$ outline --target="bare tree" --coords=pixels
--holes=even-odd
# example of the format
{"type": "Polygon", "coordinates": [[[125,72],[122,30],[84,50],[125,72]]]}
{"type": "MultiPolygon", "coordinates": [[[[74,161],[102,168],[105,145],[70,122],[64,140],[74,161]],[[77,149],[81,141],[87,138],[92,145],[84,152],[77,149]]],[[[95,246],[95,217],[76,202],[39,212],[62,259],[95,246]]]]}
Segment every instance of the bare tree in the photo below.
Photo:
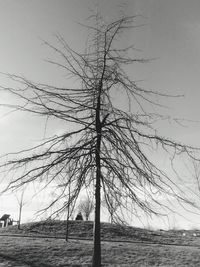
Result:
{"type": "Polygon", "coordinates": [[[75,86],[58,87],[54,85],[34,83],[23,77],[12,75],[7,75],[18,85],[1,89],[18,97],[22,102],[11,107],[20,110],[59,120],[68,126],[68,130],[62,134],[53,136],[34,147],[16,153],[16,158],[11,157],[3,166],[7,166],[10,171],[14,170],[15,175],[8,185],[9,190],[37,180],[45,182],[47,186],[54,182],[61,175],[69,173],[66,178],[57,186],[63,190],[59,195],[59,199],[66,197],[65,193],[70,185],[70,197],[59,210],[64,210],[76,200],[81,190],[92,187],[95,197],[94,246],[92,266],[99,267],[101,263],[100,217],[101,197],[101,190],[106,197],[111,194],[112,198],[107,197],[107,203],[112,207],[112,199],[120,201],[121,212],[125,209],[134,213],[142,210],[150,214],[160,214],[154,205],[162,205],[156,196],[165,195],[175,198],[179,201],[191,204],[187,199],[184,193],[173,178],[166,173],[153,159],[151,153],[157,149],[157,154],[162,150],[168,154],[173,170],[177,157],[185,156],[193,159],[194,148],[158,135],[153,122],[164,117],[155,111],[160,105],[156,99],[170,96],[156,91],[144,89],[127,74],[127,69],[130,64],[143,63],[147,60],[137,58],[133,55],[135,51],[133,46],[121,47],[119,40],[126,32],[138,27],[137,16],[123,17],[111,23],[105,23],[96,16],[95,21],[99,22],[86,27],[91,31],[86,49],[83,53],[73,51],[61,36],[56,36],[61,47],[56,47],[49,43],[45,43],[60,56],[60,61],[50,61],[68,73],[75,86]],[[126,107],[121,106],[115,95],[120,96],[121,101],[126,99],[126,107]],[[25,168],[25,172],[20,175],[20,170],[25,168]]]}
{"type": "Polygon", "coordinates": [[[103,200],[102,201],[102,205],[106,207],[108,211],[110,216],[110,220],[111,224],[115,223],[115,221],[116,223],[118,218],[114,218],[117,217],[119,216],[116,216],[116,215],[118,207],[120,207],[121,203],[122,200],[118,199],[114,196],[114,197],[111,195],[105,195],[103,200]]]}
{"type": "Polygon", "coordinates": [[[65,174],[63,177],[63,174],[61,174],[57,177],[56,182],[56,188],[58,192],[53,192],[52,195],[53,199],[49,207],[44,209],[45,210],[49,208],[54,206],[54,208],[56,203],[57,203],[59,207],[56,208],[54,212],[51,212],[51,217],[54,216],[59,217],[57,216],[63,215],[66,219],[66,227],[65,240],[68,241],[69,231],[69,220],[73,213],[75,209],[75,206],[77,198],[76,196],[75,199],[72,199],[71,196],[71,184],[70,177],[68,180],[67,175],[69,174],[65,174]],[[65,184],[67,180],[67,188],[65,184]],[[60,202],[61,200],[61,204],[60,202]]]}
{"type": "Polygon", "coordinates": [[[26,188],[27,187],[23,186],[20,191],[20,196],[19,198],[17,194],[16,193],[16,198],[19,206],[19,210],[18,221],[17,220],[18,226],[19,231],[21,228],[21,224],[22,210],[23,206],[27,203],[24,201],[24,195],[26,188]]]}
{"type": "Polygon", "coordinates": [[[87,198],[86,196],[85,198],[80,200],[80,205],[79,203],[78,209],[84,216],[87,222],[89,219],[89,217],[92,212],[94,208],[94,204],[90,197],[87,194],[87,198]]]}

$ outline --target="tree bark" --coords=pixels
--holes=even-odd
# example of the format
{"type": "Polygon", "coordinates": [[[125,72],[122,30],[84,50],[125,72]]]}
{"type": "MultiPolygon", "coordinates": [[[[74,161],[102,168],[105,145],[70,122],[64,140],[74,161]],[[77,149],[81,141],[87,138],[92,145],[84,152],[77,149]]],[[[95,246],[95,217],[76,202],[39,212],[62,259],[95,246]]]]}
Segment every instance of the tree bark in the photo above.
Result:
{"type": "Polygon", "coordinates": [[[94,233],[94,243],[93,260],[92,267],[100,267],[101,265],[101,243],[100,224],[100,172],[98,169],[96,175],[97,175],[96,180],[96,186],[95,193],[96,197],[95,212],[94,233]]]}
{"type": "Polygon", "coordinates": [[[95,155],[96,157],[96,177],[95,198],[95,211],[94,232],[94,247],[93,256],[92,267],[100,267],[101,265],[101,243],[100,222],[100,215],[101,195],[101,191],[100,193],[101,187],[101,160],[100,156],[101,142],[101,131],[100,110],[100,91],[99,94],[96,111],[96,127],[97,139],[95,155]]]}

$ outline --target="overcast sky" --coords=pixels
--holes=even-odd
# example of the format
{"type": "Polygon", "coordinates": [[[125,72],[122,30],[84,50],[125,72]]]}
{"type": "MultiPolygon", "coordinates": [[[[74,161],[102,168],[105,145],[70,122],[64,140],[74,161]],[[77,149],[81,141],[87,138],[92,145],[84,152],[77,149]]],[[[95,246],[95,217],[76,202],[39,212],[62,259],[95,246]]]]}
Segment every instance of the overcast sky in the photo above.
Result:
{"type": "MultiPolygon", "coordinates": [[[[128,15],[138,14],[143,16],[142,23],[146,25],[128,35],[128,41],[135,44],[141,56],[154,59],[150,63],[133,68],[132,75],[137,80],[143,80],[142,86],[171,94],[179,94],[185,96],[178,99],[168,99],[164,102],[169,108],[161,110],[164,113],[188,120],[184,122],[185,127],[179,127],[175,124],[162,124],[161,134],[172,137],[178,140],[200,147],[200,120],[199,116],[200,112],[199,102],[200,96],[199,80],[200,72],[200,0],[132,0],[128,1],[118,0],[33,0],[6,0],[0,2],[0,72],[5,72],[19,74],[37,82],[46,82],[56,84],[65,83],[65,75],[54,67],[48,64],[45,60],[56,56],[44,45],[42,39],[56,44],[55,34],[61,34],[71,47],[78,50],[84,49],[86,37],[86,30],[77,23],[87,23],[86,19],[90,16],[97,5],[106,20],[111,20],[118,17],[121,11],[128,15]]],[[[6,109],[0,108],[0,142],[1,154],[22,148],[30,145],[44,137],[45,120],[23,114],[13,114],[9,116],[4,116],[6,109]]],[[[189,217],[191,221],[175,216],[170,217],[170,226],[175,225],[179,227],[193,227],[200,218],[189,214],[185,210],[183,216],[189,217]]],[[[15,203],[15,197],[0,197],[0,213],[9,213],[16,217],[17,213],[15,203]]],[[[35,199],[33,204],[24,207],[24,220],[30,219],[33,210],[38,208],[41,203],[35,199]]],[[[2,93],[0,102],[14,101],[2,93]]],[[[161,223],[155,219],[151,224],[156,227],[161,223]]],[[[4,78],[0,76],[0,84],[6,84],[4,78]]],[[[48,127],[49,134],[53,131],[50,123],[48,127]]],[[[59,132],[59,124],[56,128],[59,132]]]]}

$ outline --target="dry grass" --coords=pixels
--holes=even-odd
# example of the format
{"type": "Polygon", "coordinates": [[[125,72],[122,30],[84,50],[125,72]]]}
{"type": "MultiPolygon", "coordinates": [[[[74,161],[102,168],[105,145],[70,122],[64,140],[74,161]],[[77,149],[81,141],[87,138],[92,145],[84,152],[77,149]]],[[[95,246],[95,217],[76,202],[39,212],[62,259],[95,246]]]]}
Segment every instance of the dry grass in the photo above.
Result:
{"type": "MultiPolygon", "coordinates": [[[[200,245],[200,230],[183,231],[185,230],[155,231],[127,226],[116,225],[108,223],[101,223],[101,235],[103,240],[116,240],[123,241],[150,242],[163,244],[192,245],[200,245]],[[195,238],[193,235],[194,232],[197,236],[195,238]],[[186,236],[183,236],[183,233],[186,233],[186,236]]],[[[63,238],[65,237],[66,227],[66,221],[56,221],[51,220],[47,221],[43,221],[21,225],[21,230],[17,230],[17,226],[14,226],[0,229],[0,234],[15,234],[19,235],[56,237],[63,238]]],[[[69,221],[69,237],[74,238],[84,238],[92,240],[93,234],[93,222],[89,221],[69,221]]]]}
{"type": "MultiPolygon", "coordinates": [[[[133,266],[137,267],[154,266],[199,266],[200,260],[200,237],[193,237],[191,232],[187,232],[187,237],[182,237],[182,232],[178,231],[169,232],[149,231],[142,229],[128,228],[124,228],[104,223],[102,233],[103,238],[115,240],[118,239],[130,241],[128,242],[102,242],[102,260],[103,266],[125,266],[129,267],[133,266]],[[144,242],[144,238],[153,244],[144,242]],[[131,243],[131,241],[141,241],[136,243],[131,243]],[[181,240],[184,245],[180,247],[181,240]],[[163,245],[167,243],[172,245],[163,245]],[[185,246],[188,245],[193,244],[193,246],[185,246]],[[174,245],[175,243],[180,245],[174,245]]],[[[0,256],[15,261],[12,266],[30,266],[34,267],[59,266],[90,266],[92,254],[92,242],[81,240],[70,240],[67,242],[63,239],[26,237],[0,236],[0,256]]],[[[31,235],[35,234],[39,235],[44,234],[57,235],[64,236],[65,222],[52,222],[46,223],[42,222],[34,224],[24,225],[22,231],[18,231],[15,226],[7,229],[1,229],[0,233],[3,234],[13,233],[17,234],[21,233],[31,235]]],[[[87,222],[71,222],[70,231],[71,236],[79,235],[89,238],[91,235],[90,228],[93,223],[87,222]],[[77,226],[81,231],[76,232],[77,226]]]]}

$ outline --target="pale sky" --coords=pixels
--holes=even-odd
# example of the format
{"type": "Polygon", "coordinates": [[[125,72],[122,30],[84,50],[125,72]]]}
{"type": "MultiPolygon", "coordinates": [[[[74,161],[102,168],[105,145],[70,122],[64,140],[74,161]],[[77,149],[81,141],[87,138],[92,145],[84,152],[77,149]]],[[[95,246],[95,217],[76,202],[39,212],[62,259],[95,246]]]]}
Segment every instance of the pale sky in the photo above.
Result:
{"type": "MultiPolygon", "coordinates": [[[[168,106],[168,109],[162,109],[162,113],[186,119],[185,127],[177,127],[175,123],[168,124],[164,122],[160,124],[161,134],[172,137],[180,141],[200,147],[200,123],[191,121],[200,121],[199,114],[200,109],[199,105],[200,93],[199,83],[200,71],[200,0],[107,0],[14,0],[0,1],[0,72],[16,73],[37,82],[45,82],[62,85],[65,81],[64,73],[49,64],[44,60],[54,58],[55,54],[44,45],[42,39],[56,44],[54,34],[61,34],[69,45],[78,50],[84,49],[86,37],[86,31],[78,23],[85,23],[97,3],[99,9],[108,21],[118,17],[122,3],[124,13],[128,15],[139,14],[143,16],[142,22],[144,26],[130,34],[128,40],[136,45],[140,52],[141,57],[154,58],[151,62],[141,66],[133,66],[131,73],[136,80],[143,80],[142,85],[148,89],[155,89],[164,93],[186,95],[178,99],[165,99],[162,103],[168,106]]],[[[0,154],[18,150],[37,142],[44,137],[45,120],[34,116],[30,118],[27,114],[14,114],[4,117],[5,109],[0,108],[0,154]]],[[[174,215],[170,217],[170,227],[174,225],[180,227],[193,227],[200,220],[200,216],[196,217],[183,210],[183,215],[190,218],[192,222],[174,215]]],[[[16,219],[17,215],[14,195],[7,197],[0,197],[0,213],[11,213],[16,219]]],[[[24,207],[24,221],[30,220],[33,211],[40,205],[38,199],[24,207]]],[[[54,122],[48,125],[48,133],[52,134],[56,126],[57,131],[62,126],[54,122]]],[[[168,223],[155,220],[148,223],[154,227],[164,227],[168,223]]],[[[15,101],[2,93],[0,97],[1,103],[15,101]]],[[[0,83],[5,85],[6,81],[0,75],[0,83]]]]}

